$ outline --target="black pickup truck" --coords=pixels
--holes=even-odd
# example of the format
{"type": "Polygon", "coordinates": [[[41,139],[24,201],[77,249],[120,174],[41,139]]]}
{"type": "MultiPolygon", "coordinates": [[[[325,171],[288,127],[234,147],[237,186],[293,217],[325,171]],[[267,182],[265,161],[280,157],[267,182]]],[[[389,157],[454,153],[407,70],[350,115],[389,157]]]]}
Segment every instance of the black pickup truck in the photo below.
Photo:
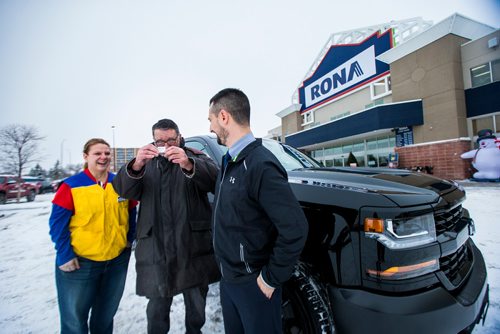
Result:
{"type": "MultiPolygon", "coordinates": [[[[287,171],[290,184],[305,213],[309,223],[309,232],[307,242],[295,271],[283,290],[283,331],[287,333],[470,333],[476,324],[485,318],[489,301],[486,266],[482,254],[470,237],[474,232],[474,222],[462,205],[466,193],[457,183],[440,179],[426,174],[394,169],[364,168],[323,168],[315,161],[292,147],[270,140],[263,140],[265,146],[276,155],[287,171]]],[[[215,137],[207,135],[186,138],[185,145],[204,151],[219,163],[226,149],[217,144],[215,137]]]]}

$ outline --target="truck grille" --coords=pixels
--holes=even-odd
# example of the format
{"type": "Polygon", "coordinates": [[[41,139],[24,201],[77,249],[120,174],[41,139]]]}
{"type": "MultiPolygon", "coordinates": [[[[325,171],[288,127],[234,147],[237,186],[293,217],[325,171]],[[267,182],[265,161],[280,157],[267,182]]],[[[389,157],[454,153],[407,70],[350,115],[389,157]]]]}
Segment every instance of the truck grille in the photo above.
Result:
{"type": "Polygon", "coordinates": [[[462,216],[462,206],[460,205],[448,211],[436,213],[434,217],[436,226],[436,234],[439,235],[447,231],[451,231],[459,221],[462,216]]]}
{"type": "Polygon", "coordinates": [[[472,264],[472,256],[471,252],[467,246],[467,243],[466,243],[461,247],[454,253],[448,256],[440,258],[440,268],[448,279],[453,285],[453,286],[458,287],[462,281],[466,278],[471,268],[472,264]]]}

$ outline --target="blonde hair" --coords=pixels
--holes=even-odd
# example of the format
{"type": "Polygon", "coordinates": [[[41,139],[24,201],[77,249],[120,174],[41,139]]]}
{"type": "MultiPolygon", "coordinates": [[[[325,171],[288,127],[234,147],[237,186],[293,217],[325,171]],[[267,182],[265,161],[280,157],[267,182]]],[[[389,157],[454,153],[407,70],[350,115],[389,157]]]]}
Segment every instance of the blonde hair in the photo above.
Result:
{"type": "MultiPolygon", "coordinates": [[[[103,139],[101,138],[91,138],[93,139],[89,139],[85,144],[83,148],[83,152],[84,154],[88,154],[90,150],[91,147],[97,144],[103,144],[109,147],[111,146],[103,139]]],[[[85,162],[83,167],[84,169],[88,168],[88,166],[87,162],[85,162]]]]}

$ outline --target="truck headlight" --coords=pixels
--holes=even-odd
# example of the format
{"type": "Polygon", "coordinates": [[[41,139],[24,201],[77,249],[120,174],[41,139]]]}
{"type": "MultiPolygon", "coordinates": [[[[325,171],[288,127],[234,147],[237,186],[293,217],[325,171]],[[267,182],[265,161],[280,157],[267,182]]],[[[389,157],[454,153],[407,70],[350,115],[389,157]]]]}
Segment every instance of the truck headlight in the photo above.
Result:
{"type": "Polygon", "coordinates": [[[367,274],[373,277],[378,277],[383,278],[389,280],[398,280],[411,278],[423,275],[432,272],[439,270],[439,264],[437,259],[431,259],[431,260],[404,266],[394,266],[389,268],[385,270],[381,270],[367,269],[367,274]]]}
{"type": "Polygon", "coordinates": [[[366,237],[375,239],[390,249],[403,249],[431,243],[436,241],[436,234],[434,218],[433,214],[427,214],[421,216],[408,218],[396,219],[365,218],[364,223],[364,231],[366,237]]]}

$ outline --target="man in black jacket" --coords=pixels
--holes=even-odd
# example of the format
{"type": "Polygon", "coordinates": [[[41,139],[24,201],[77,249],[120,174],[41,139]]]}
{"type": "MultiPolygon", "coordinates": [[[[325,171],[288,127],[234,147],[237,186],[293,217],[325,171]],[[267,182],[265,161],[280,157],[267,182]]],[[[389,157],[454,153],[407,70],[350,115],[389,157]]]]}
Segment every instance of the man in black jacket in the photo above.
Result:
{"type": "Polygon", "coordinates": [[[236,89],[224,89],[215,95],[210,101],[209,115],[210,131],[216,133],[219,144],[227,146],[229,155],[225,155],[217,181],[212,219],[213,229],[214,249],[221,274],[220,293],[225,329],[225,333],[281,333],[281,285],[289,279],[306,240],[308,227],[304,214],[288,183],[286,172],[274,155],[262,145],[261,139],[255,139],[250,128],[250,107],[248,99],[244,93],[236,89]]]}
{"type": "Polygon", "coordinates": [[[210,228],[211,207],[206,193],[213,191],[218,170],[215,163],[203,153],[183,146],[184,142],[177,126],[172,120],[162,119],[152,126],[154,142],[139,149],[136,157],[120,169],[112,184],[122,198],[140,200],[137,228],[137,243],[135,251],[137,276],[136,289],[138,295],[145,296],[149,299],[147,309],[148,333],[167,333],[170,327],[169,315],[173,296],[179,293],[183,293],[186,310],[186,333],[200,333],[205,320],[205,312],[206,298],[209,284],[218,280],[220,276],[214,259],[210,228]]]}

